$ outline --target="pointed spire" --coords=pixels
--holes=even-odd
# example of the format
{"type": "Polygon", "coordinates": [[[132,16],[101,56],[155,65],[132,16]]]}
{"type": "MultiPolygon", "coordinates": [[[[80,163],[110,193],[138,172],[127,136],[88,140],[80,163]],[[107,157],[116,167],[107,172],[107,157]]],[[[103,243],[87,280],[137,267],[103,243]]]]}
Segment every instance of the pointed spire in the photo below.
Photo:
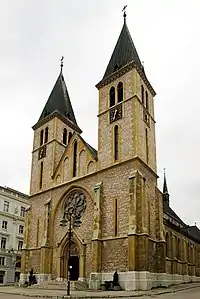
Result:
{"type": "Polygon", "coordinates": [[[109,76],[116,71],[133,61],[135,61],[140,68],[143,69],[142,63],[141,62],[134,44],[127,26],[126,21],[126,12],[125,10],[127,6],[124,6],[123,10],[121,11],[124,11],[123,18],[124,16],[124,23],[119,37],[116,45],[113,52],[105,73],[103,79],[109,76]]]}
{"type": "Polygon", "coordinates": [[[167,207],[169,207],[169,195],[167,186],[166,177],[166,170],[164,167],[164,176],[163,191],[163,201],[165,209],[167,207]]]}
{"type": "Polygon", "coordinates": [[[63,68],[63,61],[64,57],[62,55],[60,67],[61,67],[60,73],[55,84],[47,101],[38,121],[32,128],[35,130],[36,129],[42,124],[47,121],[52,117],[56,115],[59,117],[67,124],[76,131],[80,133],[81,135],[82,131],[79,127],[78,127],[74,113],[71,103],[67,88],[65,82],[62,72],[63,68]]]}
{"type": "Polygon", "coordinates": [[[163,190],[163,194],[168,194],[168,191],[166,179],[166,170],[164,167],[164,177],[163,190]]]}

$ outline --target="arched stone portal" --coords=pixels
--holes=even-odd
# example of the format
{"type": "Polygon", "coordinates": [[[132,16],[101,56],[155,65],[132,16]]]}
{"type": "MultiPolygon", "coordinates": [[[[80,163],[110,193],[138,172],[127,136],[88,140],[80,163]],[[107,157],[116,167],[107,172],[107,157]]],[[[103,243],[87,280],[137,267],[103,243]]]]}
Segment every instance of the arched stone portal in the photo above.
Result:
{"type": "MultiPolygon", "coordinates": [[[[70,270],[70,274],[71,280],[84,280],[85,278],[85,245],[81,243],[81,242],[76,234],[75,230],[73,233],[73,238],[71,242],[70,251],[70,258],[69,262],[70,270]]],[[[66,235],[64,239],[62,241],[59,247],[59,257],[58,274],[58,278],[59,276],[61,280],[64,280],[68,278],[68,236],[66,235]]]]}

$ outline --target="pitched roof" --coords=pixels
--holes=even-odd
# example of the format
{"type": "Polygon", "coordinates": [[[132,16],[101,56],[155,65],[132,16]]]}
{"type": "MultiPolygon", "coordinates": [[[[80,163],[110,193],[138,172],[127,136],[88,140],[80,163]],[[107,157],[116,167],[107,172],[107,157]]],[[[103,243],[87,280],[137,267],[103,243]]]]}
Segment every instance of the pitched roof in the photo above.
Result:
{"type": "Polygon", "coordinates": [[[181,219],[174,211],[169,205],[163,205],[164,210],[164,214],[165,213],[169,215],[173,217],[171,218],[173,218],[178,222],[184,226],[186,225],[181,219]]]}
{"type": "Polygon", "coordinates": [[[198,240],[199,242],[200,240],[200,231],[196,225],[194,226],[188,226],[183,229],[185,232],[186,232],[192,237],[198,240]]]}
{"type": "Polygon", "coordinates": [[[119,37],[106,70],[103,79],[109,76],[110,75],[114,72],[123,67],[132,61],[135,61],[142,70],[144,68],[143,67],[132,39],[126,23],[126,18],[124,18],[124,23],[119,37]]]}
{"type": "Polygon", "coordinates": [[[70,99],[65,82],[62,72],[61,71],[56,82],[48,99],[40,117],[39,120],[40,121],[55,111],[57,111],[67,118],[76,125],[77,125],[76,119],[73,110],[70,99]]]}
{"type": "Polygon", "coordinates": [[[79,137],[87,148],[92,155],[95,159],[96,161],[98,158],[98,153],[96,149],[95,149],[84,140],[82,136],[78,135],[79,137]]]}

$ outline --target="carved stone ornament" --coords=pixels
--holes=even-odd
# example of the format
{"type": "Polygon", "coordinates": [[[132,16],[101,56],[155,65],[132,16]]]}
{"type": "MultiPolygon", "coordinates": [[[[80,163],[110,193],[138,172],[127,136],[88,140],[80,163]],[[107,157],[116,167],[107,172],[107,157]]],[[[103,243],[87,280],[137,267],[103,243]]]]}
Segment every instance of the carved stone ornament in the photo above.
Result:
{"type": "Polygon", "coordinates": [[[64,208],[64,218],[67,220],[69,220],[69,215],[72,214],[73,214],[74,220],[74,224],[75,226],[79,226],[81,223],[80,218],[81,220],[82,215],[83,215],[86,208],[86,198],[85,194],[81,192],[76,190],[76,191],[71,192],[67,198],[64,208]]]}

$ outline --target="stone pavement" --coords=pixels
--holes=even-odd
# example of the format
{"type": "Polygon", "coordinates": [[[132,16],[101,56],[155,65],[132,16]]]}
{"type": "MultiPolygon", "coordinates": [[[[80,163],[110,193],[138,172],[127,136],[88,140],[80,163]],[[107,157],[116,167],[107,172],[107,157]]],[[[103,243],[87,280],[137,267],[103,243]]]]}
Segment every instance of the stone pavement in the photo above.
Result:
{"type": "Polygon", "coordinates": [[[94,298],[96,299],[101,298],[130,298],[136,297],[147,296],[154,297],[158,295],[177,292],[195,288],[200,288],[200,283],[191,283],[187,284],[175,285],[168,288],[158,288],[148,291],[72,291],[70,297],[66,295],[63,290],[49,290],[41,289],[27,288],[23,288],[8,286],[0,286],[0,294],[20,295],[22,296],[36,298],[51,298],[56,299],[71,298],[76,299],[76,298],[80,299],[87,298],[87,299],[94,298]]]}

